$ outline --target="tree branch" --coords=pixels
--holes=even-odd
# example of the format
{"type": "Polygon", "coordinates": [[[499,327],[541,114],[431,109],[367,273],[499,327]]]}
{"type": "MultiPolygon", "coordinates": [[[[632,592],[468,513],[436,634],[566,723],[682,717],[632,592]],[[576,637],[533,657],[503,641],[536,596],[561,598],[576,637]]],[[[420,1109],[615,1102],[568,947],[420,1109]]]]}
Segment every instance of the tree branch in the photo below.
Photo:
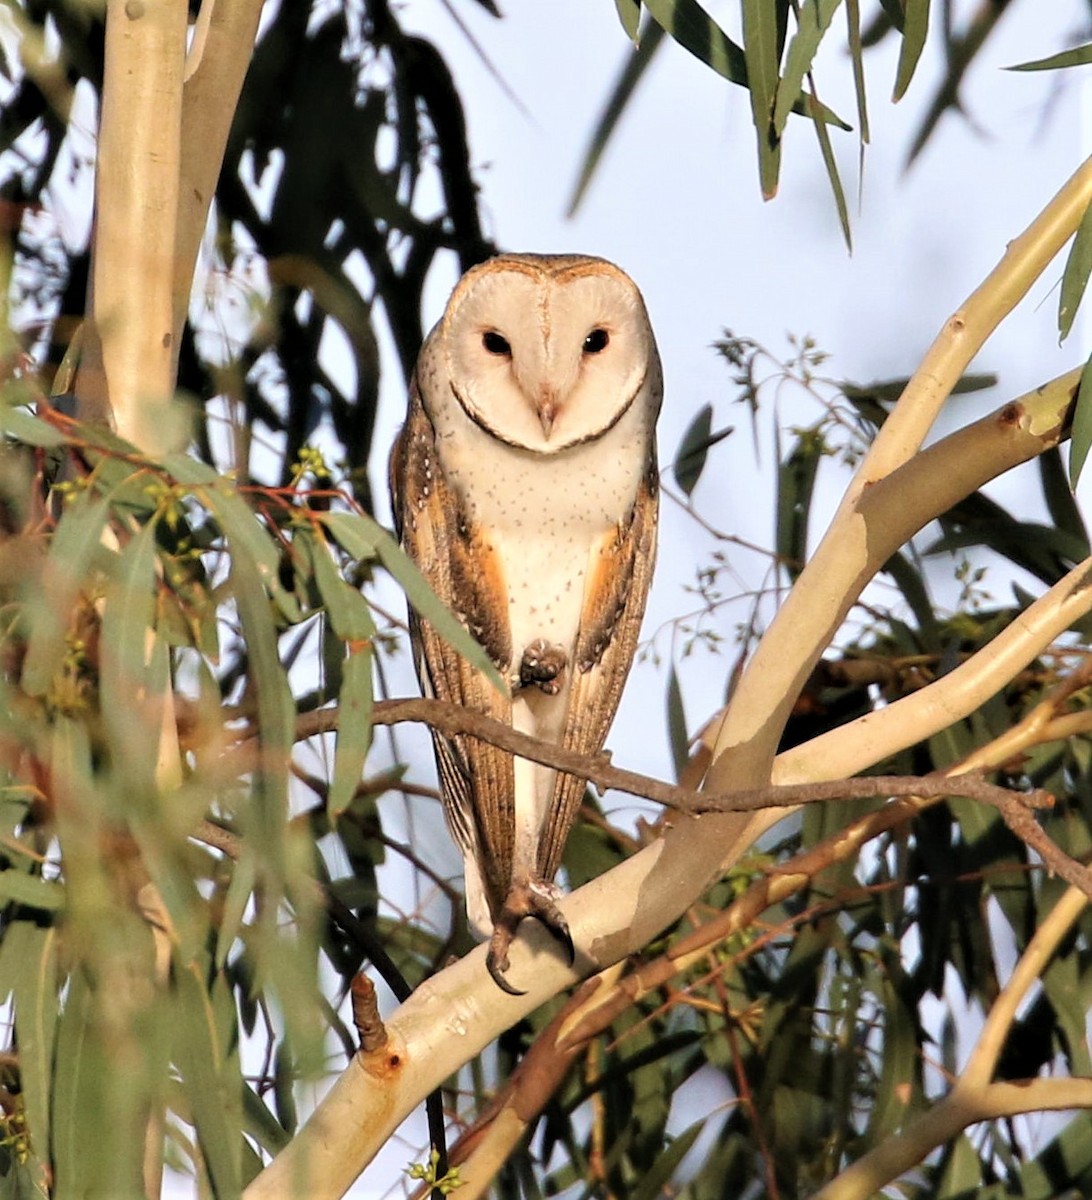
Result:
{"type": "MultiPolygon", "coordinates": [[[[256,1200],[302,1190],[317,1199],[340,1197],[406,1114],[420,1099],[520,1018],[563,989],[642,948],[690,906],[721,871],[739,859],[754,839],[784,816],[784,809],[765,809],[757,814],[714,814],[678,817],[662,838],[560,902],[579,952],[575,967],[565,965],[548,933],[527,921],[510,951],[510,978],[526,992],[521,996],[500,995],[484,970],[485,947],[478,948],[422,985],[387,1021],[388,1032],[398,1048],[399,1069],[369,1083],[358,1065],[350,1064],[291,1143],[247,1188],[247,1200],[256,1200]]],[[[1068,411],[1070,376],[1021,399],[1015,420],[1010,405],[993,416],[996,431],[985,436],[998,460],[978,463],[981,473],[1006,469],[1014,458],[1007,446],[1018,443],[1025,459],[1056,443],[1062,432],[1061,419],[1046,414],[1068,411]]],[[[733,777],[730,758],[721,757],[707,781],[707,789],[727,793],[732,782],[754,782],[744,768],[733,777]]],[[[929,501],[936,493],[934,480],[918,477],[922,495],[901,498],[900,504],[914,503],[922,525],[943,510],[929,501]]],[[[949,723],[968,714],[957,707],[948,713],[949,723]]],[[[782,636],[795,645],[796,631],[783,626],[782,636]]],[[[882,525],[867,532],[882,543],[882,525]]],[[[882,505],[870,518],[879,522],[884,514],[882,505]]]]}
{"type": "Polygon", "coordinates": [[[1019,1004],[1055,952],[1058,945],[1089,901],[1077,888],[1070,888],[1059,900],[1027,946],[1010,979],[990,1011],[985,1026],[964,1072],[948,1096],[909,1122],[905,1130],[884,1140],[817,1193],[813,1200],[867,1200],[970,1125],[980,1121],[1040,1110],[1092,1107],[1092,1078],[1040,1078],[1018,1082],[988,1082],[1019,1004]]]}
{"type": "Polygon", "coordinates": [[[179,210],[174,250],[174,275],[172,305],[173,371],[177,371],[177,354],[191,293],[195,262],[223,161],[227,140],[255,43],[263,0],[203,0],[185,69],[179,167],[179,210]]]}
{"type": "Polygon", "coordinates": [[[177,448],[177,432],[165,415],[174,392],[172,300],[175,231],[177,226],[182,85],[187,19],[186,0],[107,0],[105,64],[98,147],[90,318],[76,383],[79,416],[112,421],[119,434],[153,455],[177,448]]]}
{"type": "MultiPolygon", "coordinates": [[[[852,821],[848,826],[765,873],[726,908],[675,942],[654,961],[639,964],[625,976],[613,968],[578,989],[551,1024],[539,1035],[510,1078],[451,1151],[451,1159],[470,1188],[467,1200],[481,1193],[561,1083],[578,1055],[632,1004],[701,962],[717,947],[751,926],[774,904],[783,902],[834,864],[852,859],[866,842],[909,821],[938,800],[917,798],[898,801],[852,821]]],[[[951,768],[952,775],[991,768],[1069,732],[1069,716],[1088,718],[1092,713],[1058,714],[1069,697],[1092,679],[1092,656],[1087,657],[1016,725],[951,768]]],[[[1006,990],[1010,1012],[1006,1021],[995,1004],[972,1058],[984,1063],[987,1053],[1003,1044],[1004,1032],[1026,989],[1018,981],[1019,977],[1035,978],[1042,965],[1042,955],[1024,954],[1006,990]]],[[[1065,919],[1057,905],[1047,922],[1065,919]]],[[[995,1052],[985,1077],[992,1073],[995,1052]]]]}
{"type": "MultiPolygon", "coordinates": [[[[823,539],[772,622],[737,684],[715,747],[712,786],[719,791],[725,786],[723,775],[729,772],[741,783],[760,784],[767,780],[786,719],[808,674],[868,582],[906,536],[891,542],[867,501],[870,492],[917,453],[940,408],[977,351],[1075,231],[1092,197],[1092,158],[1079,169],[1029,227],[1009,245],[999,264],[943,327],[863,461],[823,539]]],[[[934,476],[928,489],[901,497],[908,512],[888,511],[900,529],[922,527],[933,487],[944,487],[945,480],[934,476]]],[[[734,829],[733,836],[750,842],[755,834],[744,826],[734,829]]],[[[1031,425],[1027,431],[1034,437],[1042,432],[1031,425]]],[[[979,477],[984,483],[995,471],[979,477]]]]}

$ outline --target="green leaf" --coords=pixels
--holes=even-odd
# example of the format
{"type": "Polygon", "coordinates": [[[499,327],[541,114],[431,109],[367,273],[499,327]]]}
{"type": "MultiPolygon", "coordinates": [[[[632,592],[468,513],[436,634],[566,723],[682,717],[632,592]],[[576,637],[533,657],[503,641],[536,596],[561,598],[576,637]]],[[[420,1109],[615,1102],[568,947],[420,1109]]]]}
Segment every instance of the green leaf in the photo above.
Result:
{"type": "Polygon", "coordinates": [[[1079,507],[1070,488],[1059,448],[1054,447],[1038,456],[1037,462],[1044,497],[1053,527],[1072,538],[1083,542],[1084,552],[1079,554],[1078,561],[1089,554],[1088,533],[1079,507]]]}
{"type": "Polygon", "coordinates": [[[847,32],[847,40],[852,63],[861,153],[870,140],[870,135],[867,106],[866,90],[860,20],[860,0],[846,0],[847,32]]]}
{"type": "Polygon", "coordinates": [[[53,449],[69,443],[69,437],[53,426],[39,419],[23,408],[0,405],[0,433],[16,442],[48,449],[53,449]]]}
{"type": "Polygon", "coordinates": [[[800,8],[796,30],[787,50],[784,71],[777,86],[773,117],[774,134],[780,137],[795,103],[801,98],[805,77],[811,69],[820,43],[828,28],[842,0],[806,0],[800,8]]]}
{"type": "Polygon", "coordinates": [[[656,22],[684,48],[724,78],[744,86],[748,84],[748,66],[743,50],[727,36],[710,15],[694,0],[644,0],[644,6],[656,22]]]}
{"type": "Polygon", "coordinates": [[[301,613],[295,597],[285,589],[280,580],[281,548],[250,506],[228,482],[222,480],[216,485],[201,489],[199,494],[214,513],[225,535],[233,546],[233,557],[237,558],[240,551],[244,551],[253,564],[261,582],[273,598],[284,617],[291,623],[299,620],[301,613]]]}
{"type": "Polygon", "coordinates": [[[378,558],[378,542],[383,537],[391,537],[375,521],[361,513],[351,513],[328,512],[319,514],[319,519],[339,544],[350,556],[358,561],[370,561],[378,558]]]}
{"type": "Polygon", "coordinates": [[[230,1042],[234,1025],[234,1007],[221,975],[214,976],[211,996],[198,963],[194,962],[175,972],[175,1047],[173,1052],[191,1108],[195,1128],[216,1195],[235,1196],[240,1190],[239,1132],[243,1087],[238,1061],[230,1042]]]}
{"type": "Polygon", "coordinates": [[[664,28],[656,21],[648,21],[641,33],[635,53],[627,55],[622,69],[608,97],[607,102],[596,123],[582,161],[577,181],[566,214],[572,218],[580,205],[596,171],[602,156],[629,101],[666,36],[664,28]]]}
{"type": "Polygon", "coordinates": [[[905,0],[903,37],[899,58],[893,95],[893,101],[897,102],[905,93],[910,83],[924,47],[928,31],[930,0],[905,0]]]}
{"type": "Polygon", "coordinates": [[[751,105],[757,138],[760,183],[763,197],[769,199],[776,195],[780,163],[780,142],[773,125],[773,105],[778,82],[779,50],[778,44],[777,7],[768,0],[742,0],[744,51],[751,105]]]}
{"type": "Polygon", "coordinates": [[[684,703],[676,669],[673,662],[669,675],[666,701],[669,738],[676,780],[680,777],[689,760],[689,740],[687,730],[684,703]]]}
{"type": "Polygon", "coordinates": [[[812,431],[805,431],[799,434],[792,450],[784,462],[779,466],[776,550],[781,563],[791,579],[795,579],[802,569],[807,557],[807,537],[810,508],[822,447],[822,436],[812,431]]]}
{"type": "Polygon", "coordinates": [[[0,902],[18,904],[41,911],[56,912],[63,908],[65,901],[65,887],[59,883],[34,875],[29,875],[15,868],[0,869],[0,902]]]}
{"type": "Polygon", "coordinates": [[[1092,272],[1092,202],[1086,209],[1073,241],[1065,265],[1060,292],[1058,316],[1059,340],[1064,341],[1069,334],[1092,272]]]}
{"type": "Polygon", "coordinates": [[[673,470],[678,486],[689,499],[703,471],[710,443],[713,409],[711,404],[706,404],[699,411],[689,425],[680,442],[673,466],[673,470]]]}
{"type": "Polygon", "coordinates": [[[498,671],[484,650],[439,599],[417,567],[408,557],[392,536],[372,519],[362,514],[324,513],[318,517],[342,547],[351,555],[358,558],[378,556],[383,566],[403,589],[412,607],[435,628],[436,632],[472,665],[487,675],[499,690],[504,691],[506,687],[498,671]]]}
{"type": "Polygon", "coordinates": [[[118,764],[132,788],[150,795],[155,786],[162,704],[151,704],[147,658],[155,608],[156,522],[150,521],[131,539],[118,556],[104,602],[100,660],[103,717],[118,764]]]}
{"type": "Polygon", "coordinates": [[[280,1151],[291,1139],[263,1101],[250,1086],[244,1086],[243,1099],[243,1108],[246,1132],[256,1140],[263,1150],[272,1155],[280,1151]]]}
{"type": "Polygon", "coordinates": [[[192,487],[219,486],[222,478],[213,468],[187,453],[176,452],[164,456],[161,461],[163,466],[178,483],[192,487]]]}
{"type": "Polygon", "coordinates": [[[848,208],[827,126],[813,111],[814,99],[810,94],[807,98],[807,107],[813,119],[813,125],[820,147],[822,159],[828,176],[847,250],[852,253],[852,240],[848,208]]]}
{"type": "Polygon", "coordinates": [[[1068,1046],[1069,1069],[1073,1075],[1087,1075],[1092,1073],[1092,1060],[1089,1053],[1086,1025],[1091,999],[1087,980],[1082,984],[1081,965],[1075,952],[1061,955],[1055,955],[1040,974],[1041,983],[1057,1018],[1058,1025],[1068,1046]]]}
{"type": "Polygon", "coordinates": [[[108,502],[85,493],[71,501],[63,513],[54,533],[42,577],[42,594],[33,606],[31,631],[22,677],[23,688],[31,695],[45,695],[68,650],[66,634],[79,591],[85,583],[95,556],[100,550],[101,537],[109,514],[108,502]]]}
{"type": "Polygon", "coordinates": [[[638,41],[638,32],[640,17],[640,0],[615,0],[615,6],[619,19],[628,38],[636,45],[638,41]]]}
{"type": "Polygon", "coordinates": [[[1092,355],[1090,355],[1082,372],[1072,422],[1069,461],[1069,472],[1070,486],[1075,489],[1092,444],[1092,355]]]}
{"type": "Polygon", "coordinates": [[[77,970],[70,979],[57,1033],[56,1071],[52,1113],[53,1161],[58,1195],[66,1194],[62,1189],[70,1189],[70,1194],[79,1195],[83,1190],[79,1185],[87,1172],[88,1135],[94,1124],[86,1119],[87,1112],[94,1111],[93,1097],[97,1088],[94,1074],[91,1027],[93,1003],[91,991],[83,971],[77,970]]]}
{"type": "Polygon", "coordinates": [[[373,648],[369,641],[350,646],[344,668],[338,704],[338,721],[333,778],[328,794],[327,809],[332,821],[349,806],[360,781],[372,738],[372,724],[371,717],[373,702],[372,671],[373,648]]]}
{"type": "Polygon", "coordinates": [[[231,578],[254,685],[263,766],[255,779],[256,812],[259,817],[259,835],[264,852],[278,854],[283,841],[281,827],[287,807],[287,769],[295,728],[295,706],[284,667],[281,662],[278,638],[260,568],[243,545],[236,544],[232,558],[231,578]]]}
{"type": "Polygon", "coordinates": [[[22,960],[22,969],[15,980],[14,996],[20,1080],[33,1147],[41,1159],[48,1159],[50,1143],[50,1105],[53,1092],[53,1064],[55,1039],[59,1008],[56,930],[52,927],[26,921],[15,921],[7,927],[4,936],[5,952],[9,951],[22,960]]]}
{"type": "Polygon", "coordinates": [[[1005,68],[1012,71],[1034,71],[1047,70],[1092,64],[1092,43],[1087,43],[1080,46],[1074,47],[1045,58],[1026,62],[1005,68]]]}
{"type": "Polygon", "coordinates": [[[936,1192],[936,1200],[955,1200],[959,1197],[965,1197],[982,1184],[982,1163],[970,1139],[962,1132],[945,1150],[942,1170],[936,1192]]]}
{"type": "Polygon", "coordinates": [[[312,537],[296,540],[306,551],[313,570],[320,597],[337,638],[347,643],[368,640],[375,636],[376,628],[367,602],[359,590],[342,578],[325,543],[312,537]]]}
{"type": "Polygon", "coordinates": [[[223,968],[242,927],[246,910],[254,890],[257,878],[255,855],[244,847],[244,851],[232,866],[230,882],[222,906],[222,913],[217,932],[214,966],[218,970],[223,968]]]}

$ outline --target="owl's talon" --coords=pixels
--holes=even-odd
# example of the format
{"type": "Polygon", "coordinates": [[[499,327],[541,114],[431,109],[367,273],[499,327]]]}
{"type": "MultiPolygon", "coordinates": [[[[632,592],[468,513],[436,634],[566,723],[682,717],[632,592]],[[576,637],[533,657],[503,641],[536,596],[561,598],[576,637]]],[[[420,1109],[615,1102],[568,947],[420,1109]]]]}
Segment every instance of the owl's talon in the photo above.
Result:
{"type": "Polygon", "coordinates": [[[551,645],[539,637],[525,648],[520,665],[519,678],[522,687],[536,686],[546,694],[553,695],[557,694],[561,685],[561,676],[568,664],[568,655],[561,645],[551,645]]]}
{"type": "Polygon", "coordinates": [[[536,881],[513,886],[503,907],[495,922],[487,956],[487,968],[492,978],[503,991],[515,996],[525,995],[524,991],[517,989],[504,978],[509,966],[508,949],[515,937],[519,925],[525,917],[535,917],[565,950],[569,967],[575,966],[576,957],[575,947],[566,919],[553,899],[556,889],[536,881]]]}
{"type": "Polygon", "coordinates": [[[509,968],[508,948],[514,936],[515,928],[503,927],[498,924],[493,933],[487,955],[486,965],[490,975],[501,990],[512,996],[521,996],[527,994],[523,990],[515,987],[505,979],[504,974],[509,968]]]}

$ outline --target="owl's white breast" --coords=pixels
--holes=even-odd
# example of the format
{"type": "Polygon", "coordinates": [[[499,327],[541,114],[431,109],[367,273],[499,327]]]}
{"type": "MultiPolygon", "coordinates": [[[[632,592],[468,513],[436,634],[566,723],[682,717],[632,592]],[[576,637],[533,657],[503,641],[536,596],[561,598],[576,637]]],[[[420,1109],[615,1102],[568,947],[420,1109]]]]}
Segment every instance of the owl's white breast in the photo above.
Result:
{"type": "Polygon", "coordinates": [[[509,620],[516,665],[525,647],[538,638],[572,649],[578,630],[590,552],[596,541],[626,517],[632,507],[648,457],[650,426],[642,405],[637,402],[613,429],[595,441],[546,457],[500,443],[454,411],[437,421],[438,453],[449,481],[461,496],[472,519],[499,551],[507,579],[509,620]]]}

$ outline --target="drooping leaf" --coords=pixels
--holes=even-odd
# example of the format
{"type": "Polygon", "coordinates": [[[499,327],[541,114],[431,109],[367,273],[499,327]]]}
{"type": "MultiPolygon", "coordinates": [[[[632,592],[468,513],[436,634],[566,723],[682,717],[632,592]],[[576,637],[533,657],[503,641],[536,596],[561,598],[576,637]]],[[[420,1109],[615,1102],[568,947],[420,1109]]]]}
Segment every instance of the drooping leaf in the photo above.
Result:
{"type": "Polygon", "coordinates": [[[175,973],[175,1043],[173,1053],[190,1106],[202,1153],[217,1195],[236,1196],[240,1191],[240,1126],[243,1083],[234,1047],[230,1043],[233,1010],[229,996],[220,977],[215,976],[211,996],[198,963],[191,962],[175,973]]]}
{"type": "Polygon", "coordinates": [[[278,545],[252,509],[234,487],[225,481],[218,481],[214,485],[202,488],[198,495],[210,506],[235,553],[244,552],[256,572],[261,585],[269,591],[287,622],[299,620],[300,610],[295,597],[285,589],[280,579],[281,558],[278,545]]]}
{"type": "Polygon", "coordinates": [[[1085,294],[1092,269],[1092,202],[1086,209],[1073,241],[1065,265],[1060,291],[1058,317],[1059,340],[1063,341],[1068,337],[1081,301],[1085,294]]]}
{"type": "Polygon", "coordinates": [[[48,1160],[50,1141],[50,1107],[53,1090],[54,1045],[59,1009],[57,933],[53,927],[28,921],[14,921],[4,932],[4,950],[22,959],[22,969],[16,979],[14,997],[18,1043],[20,1084],[33,1146],[38,1157],[48,1160]]]}
{"type": "Polygon", "coordinates": [[[893,94],[893,101],[898,101],[903,97],[912,79],[925,44],[928,30],[931,0],[905,0],[902,34],[902,40],[893,94]]]}
{"type": "MultiPolygon", "coordinates": [[[[1037,463],[1045,501],[1053,526],[1065,534],[1088,547],[1088,535],[1084,520],[1069,484],[1059,448],[1055,447],[1038,456],[1037,463]]],[[[1088,549],[1081,557],[1087,556],[1088,549]]]]}
{"type": "Polygon", "coordinates": [[[308,537],[305,544],[321,599],[335,634],[345,643],[367,640],[375,636],[376,629],[368,604],[361,592],[341,577],[325,543],[316,538],[308,537]]]}
{"type": "Polygon", "coordinates": [[[852,64],[860,144],[863,152],[863,147],[869,143],[870,138],[860,19],[860,0],[846,0],[847,36],[848,47],[852,64]]]}
{"type": "Polygon", "coordinates": [[[155,786],[161,709],[150,693],[147,666],[155,604],[156,523],[149,520],[119,553],[102,608],[102,640],[100,682],[104,719],[120,770],[126,773],[135,789],[150,793],[155,786]]]}
{"type": "Polygon", "coordinates": [[[656,22],[684,48],[724,78],[744,86],[748,85],[747,65],[744,51],[726,35],[713,18],[694,0],[643,0],[644,6],[656,22]]]}
{"type": "Polygon", "coordinates": [[[626,35],[636,45],[638,41],[638,31],[640,19],[640,0],[615,0],[615,5],[618,16],[626,35]]]}
{"type": "Polygon", "coordinates": [[[841,179],[827,126],[814,111],[814,99],[810,95],[806,98],[809,114],[813,116],[813,125],[820,148],[822,160],[827,174],[847,251],[852,252],[852,238],[848,207],[841,179]]]}
{"type": "Polygon", "coordinates": [[[23,686],[30,695],[43,695],[48,689],[68,649],[66,635],[78,593],[85,582],[93,560],[100,549],[100,539],[108,517],[108,501],[85,494],[73,500],[63,513],[54,533],[44,569],[42,593],[31,611],[32,625],[22,677],[23,686]]]}
{"type": "Polygon", "coordinates": [[[776,547],[779,560],[791,579],[795,579],[802,569],[807,558],[807,536],[811,503],[822,447],[821,439],[817,434],[805,432],[798,436],[788,456],[779,466],[776,547]]]}
{"type": "Polygon", "coordinates": [[[89,1154],[93,1148],[93,1124],[83,1118],[92,1108],[96,1085],[91,1025],[93,1001],[91,990],[81,970],[75,973],[70,980],[57,1031],[56,1071],[52,1097],[53,1164],[57,1188],[66,1187],[71,1179],[74,1191],[79,1191],[78,1181],[85,1181],[89,1173],[89,1154]]]}
{"type": "Polygon", "coordinates": [[[1077,402],[1073,412],[1069,460],[1069,477],[1071,487],[1075,489],[1085,464],[1092,442],[1092,354],[1083,369],[1078,391],[1077,402]]]}
{"type": "Polygon", "coordinates": [[[774,128],[774,101],[778,83],[779,53],[777,18],[777,8],[767,0],[742,0],[744,50],[751,107],[756,131],[761,192],[765,199],[770,199],[776,194],[780,167],[780,140],[774,128]]]}
{"type": "Polygon", "coordinates": [[[669,673],[666,699],[669,740],[675,773],[675,777],[679,778],[689,759],[689,746],[684,703],[676,669],[673,663],[669,673]]]}
{"type": "Polygon", "coordinates": [[[801,96],[805,77],[811,69],[818,49],[842,0],[806,0],[800,7],[796,30],[788,46],[783,73],[777,86],[773,117],[773,127],[778,138],[782,134],[793,106],[801,96]]]}
{"type": "Polygon", "coordinates": [[[258,820],[254,835],[260,838],[263,852],[279,854],[284,845],[280,830],[287,804],[287,770],[295,729],[295,707],[285,670],[282,665],[276,629],[261,567],[251,557],[246,543],[234,543],[232,559],[232,582],[256,694],[259,737],[262,750],[262,769],[255,779],[256,816],[258,820]]]}
{"type": "Polygon", "coordinates": [[[372,729],[371,716],[373,702],[372,669],[373,650],[370,640],[351,645],[343,669],[342,682],[338,697],[339,726],[336,741],[334,769],[328,797],[328,812],[334,819],[349,806],[361,777],[371,742],[372,729]]]}
{"type": "Polygon", "coordinates": [[[635,53],[628,55],[594,127],[582,159],[577,179],[567,210],[568,217],[574,216],[584,198],[608,144],[631,98],[667,35],[663,26],[654,20],[648,20],[637,41],[635,53]]]}

